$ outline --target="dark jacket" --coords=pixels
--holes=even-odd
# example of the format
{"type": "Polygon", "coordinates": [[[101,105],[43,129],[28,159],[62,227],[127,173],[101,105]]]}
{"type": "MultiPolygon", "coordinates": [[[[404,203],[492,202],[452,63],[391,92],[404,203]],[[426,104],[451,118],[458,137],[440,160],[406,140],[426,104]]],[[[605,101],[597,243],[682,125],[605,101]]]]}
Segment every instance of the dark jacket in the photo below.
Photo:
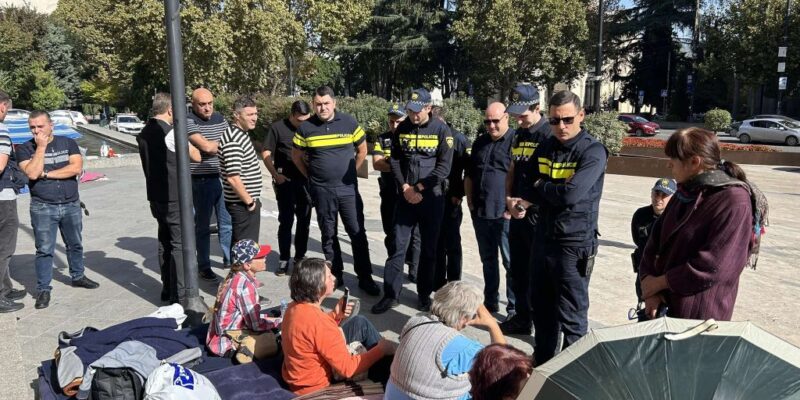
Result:
{"type": "Polygon", "coordinates": [[[638,272],[642,254],[652,231],[653,227],[659,216],[655,214],[652,205],[648,205],[637,209],[632,218],[631,225],[631,230],[632,238],[636,246],[636,248],[632,254],[633,272],[638,272]]]}
{"type": "Polygon", "coordinates": [[[448,184],[447,197],[452,198],[454,197],[459,199],[464,197],[464,176],[465,170],[470,154],[471,143],[467,137],[462,133],[450,127],[454,141],[452,163],[448,179],[448,184]]]}
{"type": "Polygon", "coordinates": [[[746,188],[735,186],[702,189],[694,200],[686,202],[680,198],[681,186],[654,227],[640,263],[640,277],[666,275],[670,290],[664,292],[670,317],[693,319],[714,319],[726,321],[731,319],[738,290],[739,278],[747,262],[749,246],[753,231],[751,198],[746,188]]]}
{"type": "Polygon", "coordinates": [[[538,170],[526,178],[526,182],[521,189],[523,198],[539,206],[540,219],[538,223],[537,234],[547,241],[570,247],[593,247],[597,245],[599,204],[602,193],[608,152],[605,147],[585,131],[581,131],[577,136],[564,143],[552,136],[539,145],[533,154],[538,170]]]}
{"type": "Polygon", "coordinates": [[[137,141],[143,170],[146,180],[147,200],[153,202],[165,202],[178,201],[177,166],[176,153],[168,149],[165,138],[173,129],[171,125],[164,121],[155,118],[151,118],[137,137],[137,141]]]}
{"type": "Polygon", "coordinates": [[[426,192],[432,192],[436,195],[443,195],[443,185],[449,174],[452,160],[454,142],[449,127],[443,122],[435,118],[430,118],[425,124],[417,125],[406,119],[397,128],[395,137],[393,137],[390,163],[393,174],[399,187],[405,184],[415,185],[420,182],[424,187],[426,192]]]}

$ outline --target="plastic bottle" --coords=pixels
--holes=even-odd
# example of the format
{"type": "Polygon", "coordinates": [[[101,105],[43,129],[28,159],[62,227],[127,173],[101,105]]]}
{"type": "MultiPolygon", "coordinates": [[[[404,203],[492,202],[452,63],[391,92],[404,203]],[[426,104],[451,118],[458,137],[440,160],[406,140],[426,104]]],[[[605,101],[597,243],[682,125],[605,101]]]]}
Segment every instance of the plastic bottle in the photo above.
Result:
{"type": "Polygon", "coordinates": [[[104,157],[102,158],[108,157],[109,150],[109,146],[108,145],[104,140],[100,148],[100,157],[104,157]]]}
{"type": "Polygon", "coordinates": [[[285,317],[285,313],[288,307],[288,301],[285,299],[281,299],[280,306],[281,318],[285,317]]]}

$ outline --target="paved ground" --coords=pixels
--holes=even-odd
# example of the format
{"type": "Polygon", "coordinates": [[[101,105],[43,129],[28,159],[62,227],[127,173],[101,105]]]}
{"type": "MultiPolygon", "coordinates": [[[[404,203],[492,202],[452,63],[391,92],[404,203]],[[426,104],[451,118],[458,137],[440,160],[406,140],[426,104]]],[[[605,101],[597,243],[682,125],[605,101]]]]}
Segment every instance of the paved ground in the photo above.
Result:
{"type": "MultiPolygon", "coordinates": [[[[157,272],[155,224],[149,213],[141,170],[133,158],[115,162],[114,168],[89,167],[92,171],[105,173],[110,180],[81,185],[81,196],[92,214],[84,219],[84,238],[87,274],[102,284],[97,291],[71,288],[62,244],[58,246],[55,266],[53,299],[49,308],[35,311],[31,296],[24,298],[26,308],[16,313],[0,315],[0,332],[7,338],[0,350],[0,376],[6,384],[0,387],[0,399],[29,399],[35,396],[33,385],[38,364],[43,360],[52,358],[58,332],[76,330],[87,325],[101,328],[149,313],[159,305],[160,283],[157,272]]],[[[764,241],[758,271],[744,271],[734,320],[751,320],[796,345],[800,345],[800,323],[795,315],[794,298],[800,285],[796,270],[800,252],[795,244],[800,232],[800,221],[794,208],[800,197],[800,168],[751,166],[745,169],[765,192],[771,204],[771,226],[764,241]]],[[[607,175],[600,220],[601,245],[590,289],[591,305],[589,315],[593,327],[627,323],[626,312],[635,302],[629,254],[632,250],[629,228],[630,217],[635,209],[647,203],[653,179],[625,176],[607,175]]],[[[19,199],[21,227],[16,254],[12,261],[12,278],[31,294],[35,289],[34,250],[28,212],[28,196],[19,199]]],[[[359,180],[365,203],[366,222],[375,274],[380,277],[386,255],[382,243],[375,174],[368,180],[359,180]]],[[[375,299],[362,297],[362,310],[387,336],[395,338],[408,316],[416,314],[414,285],[406,285],[401,306],[380,317],[371,316],[367,311],[375,299]]],[[[462,228],[466,279],[481,285],[481,269],[471,222],[467,215],[462,228]]],[[[261,235],[263,242],[276,245],[277,214],[272,189],[264,189],[261,235]]],[[[288,297],[287,279],[266,271],[259,277],[265,284],[260,293],[275,300],[288,297]]],[[[352,271],[348,240],[342,237],[346,266],[346,281],[356,297],[361,297],[352,271]]],[[[313,255],[319,254],[319,230],[313,226],[310,247],[313,255]]],[[[514,344],[530,353],[532,337],[512,339],[514,344]]],[[[201,287],[207,303],[211,302],[213,286],[201,281],[201,287]]],[[[486,342],[489,338],[485,332],[470,328],[467,333],[486,342]]],[[[277,253],[269,257],[270,272],[277,266],[277,253]]],[[[215,268],[221,262],[219,252],[214,250],[215,268]]]]}

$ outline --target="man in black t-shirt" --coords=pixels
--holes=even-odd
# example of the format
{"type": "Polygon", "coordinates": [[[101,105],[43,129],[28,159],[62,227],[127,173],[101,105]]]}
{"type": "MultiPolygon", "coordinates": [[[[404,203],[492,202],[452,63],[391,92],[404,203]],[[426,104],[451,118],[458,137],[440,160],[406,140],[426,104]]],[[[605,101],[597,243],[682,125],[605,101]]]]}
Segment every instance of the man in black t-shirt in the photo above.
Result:
{"type": "Polygon", "coordinates": [[[634,271],[637,275],[635,285],[637,297],[640,302],[643,301],[639,277],[638,279],[639,266],[645,246],[652,231],[653,225],[663,212],[677,188],[676,182],[672,179],[668,178],[662,178],[657,180],[651,191],[651,204],[637,209],[633,215],[631,223],[631,230],[632,238],[636,246],[635,250],[631,255],[634,271]]]}
{"type": "MultiPolygon", "coordinates": [[[[160,271],[162,284],[161,301],[175,303],[186,297],[180,221],[180,213],[178,197],[177,167],[171,98],[169,93],[157,93],[154,98],[151,118],[136,139],[146,181],[146,190],[152,216],[156,219],[158,227],[158,251],[160,271]]],[[[200,152],[189,143],[189,153],[191,160],[196,162],[201,159],[200,152]]]]}
{"type": "Polygon", "coordinates": [[[336,277],[336,287],[343,285],[343,263],[340,249],[335,246],[335,237],[337,233],[338,218],[340,215],[346,231],[351,240],[354,268],[359,280],[358,286],[369,295],[376,296],[380,294],[380,289],[373,279],[368,243],[364,225],[363,202],[358,191],[356,170],[365,160],[367,154],[366,133],[351,115],[336,110],[336,101],[333,90],[326,86],[315,89],[313,104],[316,114],[301,124],[293,140],[294,147],[292,157],[300,172],[307,176],[310,182],[310,192],[316,209],[323,251],[327,260],[332,262],[332,271],[336,277]]]}
{"type": "Polygon", "coordinates": [[[300,125],[310,117],[311,113],[310,106],[304,100],[299,100],[292,103],[290,116],[272,124],[264,140],[264,149],[261,155],[265,165],[273,179],[273,185],[278,205],[278,222],[279,266],[277,272],[278,276],[288,273],[292,238],[292,226],[296,217],[297,224],[294,240],[295,251],[294,262],[296,263],[304,257],[307,250],[311,213],[312,209],[307,180],[294,164],[292,160],[293,138],[300,125]]]}
{"type": "Polygon", "coordinates": [[[77,144],[73,139],[53,135],[53,124],[48,113],[41,111],[35,111],[30,114],[28,121],[33,137],[18,148],[17,153],[20,169],[28,176],[31,198],[30,206],[31,222],[34,233],[36,251],[35,266],[37,278],[37,292],[35,308],[40,309],[49,307],[54,253],[57,234],[60,231],[65,244],[72,286],[93,289],[100,285],[86,277],[83,257],[82,234],[82,213],[78,191],[78,179],[82,169],[82,157],[77,144]]]}

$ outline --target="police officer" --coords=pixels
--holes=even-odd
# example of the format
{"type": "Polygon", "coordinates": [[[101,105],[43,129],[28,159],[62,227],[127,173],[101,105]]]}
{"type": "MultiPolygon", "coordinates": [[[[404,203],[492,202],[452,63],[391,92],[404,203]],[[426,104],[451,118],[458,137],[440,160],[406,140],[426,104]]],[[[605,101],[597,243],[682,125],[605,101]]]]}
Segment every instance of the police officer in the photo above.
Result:
{"type": "Polygon", "coordinates": [[[643,303],[640,281],[638,278],[639,266],[643,252],[652,231],[653,226],[663,212],[672,197],[677,190],[677,185],[674,179],[667,178],[662,178],[657,180],[651,191],[651,204],[640,208],[636,210],[632,217],[631,226],[631,232],[636,248],[631,255],[633,267],[634,271],[637,275],[635,286],[638,301],[643,303]]]}
{"type": "MultiPolygon", "coordinates": [[[[382,225],[385,235],[384,242],[388,255],[393,253],[392,247],[394,240],[393,232],[395,207],[400,195],[399,189],[391,170],[390,160],[391,156],[391,140],[401,122],[407,118],[401,104],[393,104],[388,111],[388,131],[378,136],[373,148],[372,156],[373,168],[382,173],[378,179],[379,185],[379,193],[381,200],[380,209],[382,225]]],[[[405,260],[409,267],[409,278],[410,282],[416,282],[416,273],[418,266],[420,254],[420,238],[419,231],[416,226],[412,232],[412,238],[405,260]]]]}
{"type": "Polygon", "coordinates": [[[356,170],[365,160],[367,154],[366,133],[352,116],[336,110],[336,101],[333,90],[325,85],[314,90],[313,104],[316,114],[301,124],[294,138],[293,161],[301,173],[309,179],[310,193],[316,210],[318,222],[321,232],[321,245],[327,261],[332,261],[332,271],[336,278],[336,287],[343,285],[343,264],[340,250],[334,243],[337,230],[338,216],[341,216],[346,231],[351,241],[355,271],[358,277],[360,288],[370,295],[375,296],[380,295],[380,289],[372,278],[372,270],[366,233],[364,225],[363,202],[358,191],[356,170]]]}
{"type": "MultiPolygon", "coordinates": [[[[443,219],[437,247],[437,256],[434,277],[434,290],[437,290],[449,282],[461,279],[462,271],[462,251],[460,229],[463,217],[462,202],[464,195],[464,173],[471,148],[471,143],[464,134],[458,131],[448,124],[454,140],[452,163],[448,178],[443,219]]],[[[442,106],[433,105],[431,115],[447,124],[442,106]]]]}
{"type": "Polygon", "coordinates": [[[295,132],[302,123],[309,118],[311,113],[310,106],[304,100],[297,100],[292,104],[289,116],[272,124],[264,140],[264,149],[261,155],[265,165],[272,177],[278,208],[278,238],[280,258],[277,274],[282,275],[288,273],[292,239],[292,227],[296,217],[297,223],[294,239],[295,253],[294,259],[295,264],[304,257],[307,249],[311,212],[311,205],[307,180],[299,171],[292,161],[292,142],[295,132]]]}
{"type": "Polygon", "coordinates": [[[598,214],[607,160],[607,149],[580,126],[585,116],[579,97],[570,91],[558,91],[549,101],[549,121],[554,135],[538,146],[533,155],[538,169],[527,178],[523,190],[521,206],[528,208],[532,202],[538,205],[541,219],[535,231],[536,246],[532,248],[532,301],[536,364],[540,365],[552,358],[557,351],[559,332],[563,332],[565,348],[586,334],[588,322],[588,287],[598,243],[598,214]]]}
{"type": "Polygon", "coordinates": [[[511,288],[513,283],[509,271],[510,260],[508,240],[510,215],[506,211],[506,179],[511,163],[511,146],[514,139],[515,131],[509,127],[509,116],[503,103],[495,102],[487,107],[484,121],[485,133],[477,137],[473,144],[465,178],[465,192],[471,214],[483,270],[484,286],[484,306],[491,312],[499,312],[500,267],[498,260],[498,249],[506,275],[507,315],[513,314],[515,307],[515,296],[511,288]]]}
{"type": "Polygon", "coordinates": [[[532,283],[530,279],[530,248],[536,245],[532,240],[538,213],[535,206],[527,209],[518,204],[520,200],[520,191],[525,175],[538,167],[531,157],[537,146],[551,136],[550,126],[540,112],[540,99],[538,91],[533,85],[525,84],[515,87],[509,100],[507,112],[516,118],[518,126],[512,146],[512,161],[506,182],[507,197],[506,202],[507,209],[512,216],[509,229],[510,265],[515,298],[516,314],[502,323],[500,327],[504,334],[530,335],[532,326],[530,300],[530,288],[532,283]]]}
{"type": "Polygon", "coordinates": [[[381,314],[398,305],[400,292],[402,288],[402,270],[404,258],[413,227],[419,225],[422,247],[417,278],[418,310],[430,311],[430,295],[432,291],[436,252],[436,246],[444,209],[444,196],[443,185],[449,173],[452,156],[453,140],[449,128],[439,120],[431,117],[431,96],[426,89],[415,89],[406,105],[408,118],[399,125],[392,142],[391,170],[401,191],[403,198],[399,200],[396,207],[394,232],[395,240],[393,252],[386,261],[384,273],[384,297],[371,309],[374,314],[381,314]]]}

